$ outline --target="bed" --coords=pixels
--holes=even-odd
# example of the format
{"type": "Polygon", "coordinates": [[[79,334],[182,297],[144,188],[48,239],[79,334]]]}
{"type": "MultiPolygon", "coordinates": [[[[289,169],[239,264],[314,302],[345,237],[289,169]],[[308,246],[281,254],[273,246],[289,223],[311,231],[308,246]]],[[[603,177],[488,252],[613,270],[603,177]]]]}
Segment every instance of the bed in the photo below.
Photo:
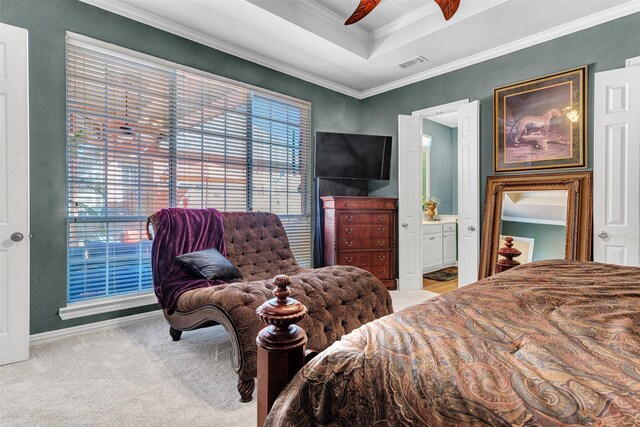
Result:
{"type": "Polygon", "coordinates": [[[265,426],[338,425],[342,426],[415,425],[640,425],[640,268],[615,266],[588,262],[555,260],[530,263],[369,323],[347,335],[317,356],[302,368],[276,400],[266,420],[265,426]]]}

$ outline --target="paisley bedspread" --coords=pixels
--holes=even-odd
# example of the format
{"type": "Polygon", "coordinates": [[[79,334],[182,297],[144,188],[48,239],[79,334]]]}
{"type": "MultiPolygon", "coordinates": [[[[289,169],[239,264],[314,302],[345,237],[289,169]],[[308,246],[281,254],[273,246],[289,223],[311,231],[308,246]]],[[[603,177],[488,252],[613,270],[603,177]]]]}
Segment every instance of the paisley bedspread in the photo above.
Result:
{"type": "Polygon", "coordinates": [[[585,262],[542,261],[522,266],[369,323],[343,337],[305,366],[278,398],[266,422],[266,426],[334,425],[338,426],[541,425],[547,426],[566,425],[640,425],[640,269],[585,262]]]}

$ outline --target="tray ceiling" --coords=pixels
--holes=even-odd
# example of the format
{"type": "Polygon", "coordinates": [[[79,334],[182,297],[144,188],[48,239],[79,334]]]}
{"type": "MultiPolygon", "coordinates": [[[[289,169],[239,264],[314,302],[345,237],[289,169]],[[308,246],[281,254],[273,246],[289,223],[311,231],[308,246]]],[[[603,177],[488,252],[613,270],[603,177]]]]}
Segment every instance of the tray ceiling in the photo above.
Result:
{"type": "Polygon", "coordinates": [[[640,11],[640,0],[462,0],[458,13],[449,21],[445,21],[439,8],[433,0],[383,0],[373,12],[358,23],[347,27],[342,24],[358,4],[357,0],[80,0],[85,2],[320,85],[360,99],[495,57],[623,16],[640,11]],[[426,60],[405,68],[398,65],[421,55],[426,60]]]}

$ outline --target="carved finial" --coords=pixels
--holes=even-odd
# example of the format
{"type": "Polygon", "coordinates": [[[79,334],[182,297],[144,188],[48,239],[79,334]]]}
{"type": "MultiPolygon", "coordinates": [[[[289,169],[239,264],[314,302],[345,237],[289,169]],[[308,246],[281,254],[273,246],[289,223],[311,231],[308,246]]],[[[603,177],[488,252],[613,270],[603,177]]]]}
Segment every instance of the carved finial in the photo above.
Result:
{"type": "Polygon", "coordinates": [[[307,308],[295,299],[289,298],[290,294],[290,288],[289,290],[290,281],[289,277],[285,275],[279,275],[274,278],[274,283],[276,287],[273,291],[274,298],[267,301],[257,308],[256,313],[263,322],[270,325],[269,332],[279,334],[287,334],[291,332],[290,326],[300,321],[307,314],[307,308]]]}
{"type": "Polygon", "coordinates": [[[274,298],[270,299],[257,308],[256,313],[263,322],[269,325],[261,330],[256,339],[258,350],[257,361],[258,379],[258,425],[262,426],[276,398],[287,383],[303,365],[305,360],[304,347],[307,341],[307,337],[304,329],[294,325],[306,315],[307,309],[304,305],[294,299],[290,298],[290,279],[285,275],[279,275],[274,278],[275,289],[273,291],[274,298]]]}
{"type": "Polygon", "coordinates": [[[504,258],[497,261],[496,268],[496,272],[500,272],[514,267],[521,264],[520,262],[514,259],[522,254],[519,250],[513,247],[513,237],[507,236],[505,239],[505,247],[500,248],[497,253],[504,258]]]}

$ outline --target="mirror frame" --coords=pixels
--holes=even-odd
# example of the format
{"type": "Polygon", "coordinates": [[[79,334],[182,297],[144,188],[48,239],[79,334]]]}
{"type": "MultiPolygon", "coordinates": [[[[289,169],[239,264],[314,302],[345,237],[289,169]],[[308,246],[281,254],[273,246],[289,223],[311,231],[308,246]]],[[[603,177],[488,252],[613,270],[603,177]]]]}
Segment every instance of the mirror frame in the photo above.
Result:
{"type": "Polygon", "coordinates": [[[513,191],[535,191],[564,190],[568,191],[566,230],[565,259],[570,260],[591,260],[592,254],[592,171],[577,172],[491,176],[487,177],[487,188],[483,223],[479,278],[481,279],[492,275],[495,271],[500,234],[500,223],[502,216],[503,197],[506,192],[513,191]]]}

